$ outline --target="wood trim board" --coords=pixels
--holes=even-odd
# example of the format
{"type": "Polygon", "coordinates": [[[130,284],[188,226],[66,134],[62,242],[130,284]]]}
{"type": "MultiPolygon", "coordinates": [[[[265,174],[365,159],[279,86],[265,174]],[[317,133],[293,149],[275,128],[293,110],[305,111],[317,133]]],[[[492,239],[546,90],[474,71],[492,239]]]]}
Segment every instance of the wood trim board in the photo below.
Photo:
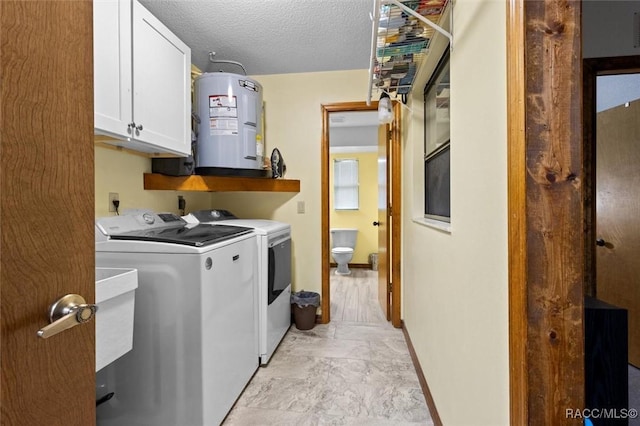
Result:
{"type": "Polygon", "coordinates": [[[525,113],[524,29],[524,5],[522,1],[512,0],[507,3],[507,102],[508,109],[507,124],[508,143],[507,147],[508,165],[508,238],[509,288],[509,336],[510,420],[512,425],[527,425],[528,411],[528,390],[526,378],[527,360],[526,341],[527,327],[526,272],[526,197],[525,172],[526,168],[525,155],[525,135],[524,131],[525,113]]]}
{"type": "MultiPolygon", "coordinates": [[[[349,263],[348,266],[351,269],[371,269],[371,265],[367,263],[349,263]]],[[[330,262],[330,267],[335,269],[338,265],[334,262],[330,262]]]]}
{"type": "Polygon", "coordinates": [[[414,348],[408,331],[403,320],[401,323],[402,329],[414,367],[428,408],[432,419],[435,426],[442,426],[442,422],[438,413],[436,405],[430,390],[414,348]]]}
{"type": "Polygon", "coordinates": [[[394,327],[398,328],[402,326],[401,313],[402,296],[401,291],[401,250],[402,228],[401,224],[402,204],[401,190],[402,186],[402,148],[401,144],[402,126],[402,108],[399,102],[394,102],[393,106],[394,116],[394,120],[392,124],[392,135],[390,145],[390,158],[391,192],[389,214],[392,225],[390,240],[391,253],[389,263],[391,266],[391,322],[394,327]]]}
{"type": "Polygon", "coordinates": [[[508,162],[509,317],[510,391],[510,408],[511,424],[554,424],[581,423],[580,419],[571,420],[566,417],[566,409],[584,408],[584,355],[583,326],[584,224],[582,146],[581,2],[572,2],[509,0],[507,11],[508,162]]]}

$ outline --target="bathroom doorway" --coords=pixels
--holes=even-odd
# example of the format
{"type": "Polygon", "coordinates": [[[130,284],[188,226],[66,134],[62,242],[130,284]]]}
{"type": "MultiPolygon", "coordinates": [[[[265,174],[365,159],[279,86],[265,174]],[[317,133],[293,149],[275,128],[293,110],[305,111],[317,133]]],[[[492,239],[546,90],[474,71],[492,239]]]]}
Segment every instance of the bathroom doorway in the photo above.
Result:
{"type": "Polygon", "coordinates": [[[322,178],[322,323],[328,323],[330,319],[361,322],[386,322],[390,320],[394,326],[400,327],[400,199],[400,142],[400,106],[396,104],[394,125],[379,125],[377,118],[377,101],[368,106],[363,102],[323,105],[322,178]],[[356,236],[356,244],[352,247],[345,247],[347,255],[332,255],[332,242],[335,237],[350,234],[356,236]],[[357,176],[356,181],[343,180],[344,188],[334,189],[334,175],[337,169],[338,175],[357,176]],[[335,274],[337,265],[342,272],[349,271],[348,275],[335,274]],[[398,206],[394,212],[393,205],[398,206]]]}

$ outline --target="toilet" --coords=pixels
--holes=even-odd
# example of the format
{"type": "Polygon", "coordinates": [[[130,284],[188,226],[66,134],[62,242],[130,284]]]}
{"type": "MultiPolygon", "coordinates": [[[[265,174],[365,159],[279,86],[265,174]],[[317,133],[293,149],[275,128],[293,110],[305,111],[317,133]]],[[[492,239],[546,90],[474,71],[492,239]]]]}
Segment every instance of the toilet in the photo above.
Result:
{"type": "Polygon", "coordinates": [[[348,263],[352,259],[356,243],[356,239],[358,230],[354,228],[333,228],[330,230],[332,238],[332,244],[331,255],[338,266],[336,272],[337,275],[349,275],[351,272],[348,267],[348,263]]]}

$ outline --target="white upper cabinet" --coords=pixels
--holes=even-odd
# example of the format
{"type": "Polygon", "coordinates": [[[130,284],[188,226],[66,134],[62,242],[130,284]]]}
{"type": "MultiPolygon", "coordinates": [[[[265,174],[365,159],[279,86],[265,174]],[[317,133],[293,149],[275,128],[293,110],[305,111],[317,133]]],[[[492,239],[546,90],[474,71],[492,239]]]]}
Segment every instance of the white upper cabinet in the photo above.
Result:
{"type": "Polygon", "coordinates": [[[137,126],[143,126],[139,139],[152,141],[173,151],[191,153],[191,97],[190,84],[191,52],[189,48],[138,2],[134,0],[133,7],[133,118],[137,126]]]}
{"type": "Polygon", "coordinates": [[[95,132],[120,139],[111,143],[142,152],[191,155],[191,106],[190,79],[191,53],[189,48],[137,1],[125,0],[95,0],[94,5],[94,40],[95,132]]]}
{"type": "Polygon", "coordinates": [[[97,133],[103,133],[114,136],[126,136],[127,126],[132,120],[132,74],[131,1],[97,0],[94,3],[94,124],[97,133]]]}

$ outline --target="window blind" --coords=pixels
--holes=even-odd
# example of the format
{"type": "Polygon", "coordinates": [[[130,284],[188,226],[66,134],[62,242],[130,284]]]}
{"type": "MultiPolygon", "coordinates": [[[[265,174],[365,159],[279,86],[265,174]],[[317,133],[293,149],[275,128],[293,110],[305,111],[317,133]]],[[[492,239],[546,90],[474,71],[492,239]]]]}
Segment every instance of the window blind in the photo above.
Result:
{"type": "Polygon", "coordinates": [[[334,162],[334,210],[357,210],[359,207],[358,184],[359,186],[358,175],[358,161],[354,159],[336,159],[334,162]]]}

